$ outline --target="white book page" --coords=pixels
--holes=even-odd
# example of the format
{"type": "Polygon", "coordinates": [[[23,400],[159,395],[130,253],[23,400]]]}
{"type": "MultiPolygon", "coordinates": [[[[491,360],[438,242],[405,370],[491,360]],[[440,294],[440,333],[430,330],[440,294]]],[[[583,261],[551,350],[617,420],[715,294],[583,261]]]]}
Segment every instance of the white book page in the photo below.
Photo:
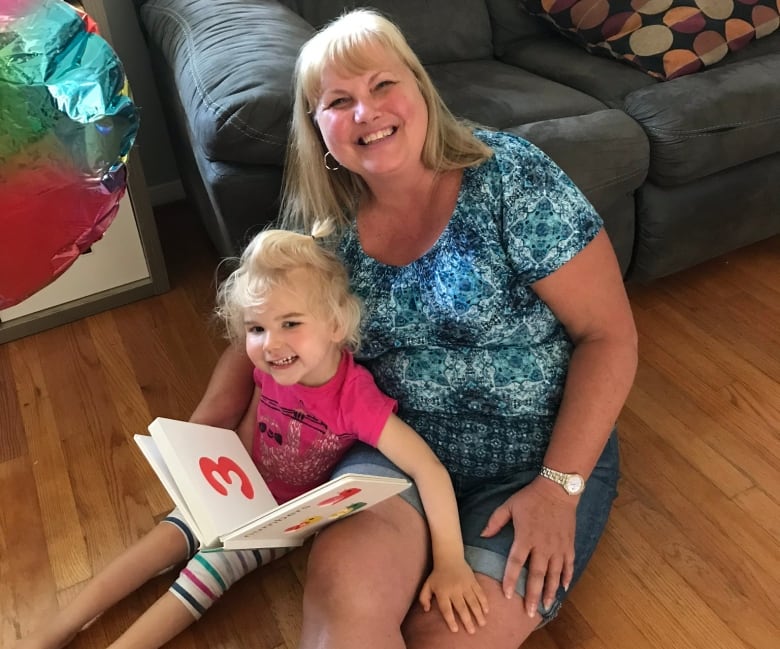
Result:
{"type": "Polygon", "coordinates": [[[150,436],[135,434],[134,438],[140,449],[183,517],[193,533],[198,539],[202,539],[204,535],[197,525],[184,499],[158,450],[155,442],[150,436]]]}
{"type": "Polygon", "coordinates": [[[408,480],[355,474],[345,474],[285,503],[252,523],[223,538],[224,548],[243,549],[269,547],[285,547],[301,545],[305,539],[326,525],[369,507],[408,488],[411,484],[408,480]]]}
{"type": "Polygon", "coordinates": [[[218,538],[229,533],[278,505],[235,431],[170,419],[158,418],[150,424],[149,429],[166,464],[193,518],[204,535],[200,540],[206,546],[219,545],[218,538]]]}

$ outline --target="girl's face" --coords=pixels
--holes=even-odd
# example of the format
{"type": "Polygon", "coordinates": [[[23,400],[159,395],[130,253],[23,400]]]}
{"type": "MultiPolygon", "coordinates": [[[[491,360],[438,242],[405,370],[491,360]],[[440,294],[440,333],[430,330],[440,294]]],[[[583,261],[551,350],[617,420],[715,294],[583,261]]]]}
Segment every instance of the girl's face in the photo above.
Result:
{"type": "Polygon", "coordinates": [[[366,51],[367,61],[378,61],[363,73],[353,74],[334,66],[325,66],[321,77],[322,94],[314,112],[314,117],[327,148],[340,164],[362,177],[369,185],[375,180],[402,173],[419,173],[423,166],[421,159],[428,124],[428,110],[415,78],[409,68],[394,54],[376,45],[366,51]]]}
{"type": "Polygon", "coordinates": [[[340,361],[343,335],[333,323],[312,312],[310,305],[315,296],[310,296],[307,286],[307,272],[295,270],[289,274],[287,283],[271,290],[262,308],[246,309],[245,317],[246,352],[256,367],[269,374],[281,385],[290,385],[298,383],[309,386],[323,385],[335,375],[340,361]]]}

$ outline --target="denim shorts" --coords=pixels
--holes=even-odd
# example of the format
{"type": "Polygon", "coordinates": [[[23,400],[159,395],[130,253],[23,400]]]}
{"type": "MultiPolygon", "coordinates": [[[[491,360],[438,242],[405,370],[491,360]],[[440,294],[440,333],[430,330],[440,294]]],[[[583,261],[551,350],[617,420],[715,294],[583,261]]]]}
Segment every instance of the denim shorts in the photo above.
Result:
{"type": "MultiPolygon", "coordinates": [[[[483,539],[480,535],[493,511],[513,494],[531,482],[539,473],[535,469],[495,478],[451,476],[458,504],[466,559],[474,571],[482,573],[498,581],[502,582],[506,561],[514,538],[512,522],[493,537],[483,539]]],[[[619,475],[619,458],[617,432],[613,431],[580,499],[576,513],[575,558],[573,584],[577,581],[591,557],[604,529],[614,499],[619,475]]],[[[406,475],[374,448],[360,443],[348,452],[333,474],[358,473],[391,477],[401,477],[406,475]]],[[[567,593],[559,587],[555,600],[549,609],[538,607],[544,624],[554,618],[567,593]]],[[[399,495],[424,516],[423,506],[417,489],[413,486],[399,495]]],[[[527,572],[524,566],[515,591],[524,597],[527,572]]]]}

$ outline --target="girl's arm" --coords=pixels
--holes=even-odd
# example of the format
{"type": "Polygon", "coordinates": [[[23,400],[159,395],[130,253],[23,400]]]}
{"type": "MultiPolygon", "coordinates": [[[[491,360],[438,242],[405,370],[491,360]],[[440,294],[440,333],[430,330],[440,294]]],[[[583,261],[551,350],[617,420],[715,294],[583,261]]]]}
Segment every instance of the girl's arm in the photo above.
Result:
{"type": "Polygon", "coordinates": [[[236,430],[236,432],[250,455],[251,456],[254,437],[257,426],[257,408],[261,394],[260,390],[256,385],[252,398],[248,407],[236,430]]]}
{"type": "Polygon", "coordinates": [[[237,428],[247,410],[254,389],[253,366],[242,346],[231,345],[223,353],[216,365],[203,396],[190,417],[190,421],[234,430],[237,428]]]}
{"type": "Polygon", "coordinates": [[[430,529],[433,560],[433,570],[423,586],[420,596],[420,601],[426,611],[430,609],[430,599],[434,595],[446,622],[452,631],[458,630],[455,612],[459,615],[468,633],[474,633],[472,614],[480,626],[484,626],[487,609],[487,598],[465,559],[457,505],[450,477],[447,471],[424,440],[410,427],[392,413],[379,437],[378,450],[414,480],[421,497],[430,529]]]}

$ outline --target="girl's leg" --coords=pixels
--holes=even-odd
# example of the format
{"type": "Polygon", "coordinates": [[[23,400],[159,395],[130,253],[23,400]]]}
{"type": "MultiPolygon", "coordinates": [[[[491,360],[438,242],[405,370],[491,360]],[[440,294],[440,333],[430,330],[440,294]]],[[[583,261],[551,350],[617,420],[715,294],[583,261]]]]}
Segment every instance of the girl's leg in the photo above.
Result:
{"type": "Polygon", "coordinates": [[[300,649],[338,648],[346,649],[371,647],[375,649],[400,649],[406,646],[401,633],[401,625],[428,569],[428,532],[423,518],[412,506],[397,496],[328,527],[319,533],[311,550],[304,593],[303,625],[300,649]]]}
{"type": "Polygon", "coordinates": [[[188,553],[188,545],[180,530],[168,523],[160,523],[146,535],[111,562],[86,585],[73,601],[49,619],[33,634],[21,640],[15,649],[55,649],[65,645],[87,624],[116,603],[136,590],[154,576],[169,566],[185,559],[188,553]]]}
{"type": "Polygon", "coordinates": [[[199,618],[231,585],[256,568],[286,553],[290,549],[265,549],[250,551],[199,551],[189,562],[170,589],[148,609],[111,645],[111,649],[156,649],[173,638],[199,618]]]}

